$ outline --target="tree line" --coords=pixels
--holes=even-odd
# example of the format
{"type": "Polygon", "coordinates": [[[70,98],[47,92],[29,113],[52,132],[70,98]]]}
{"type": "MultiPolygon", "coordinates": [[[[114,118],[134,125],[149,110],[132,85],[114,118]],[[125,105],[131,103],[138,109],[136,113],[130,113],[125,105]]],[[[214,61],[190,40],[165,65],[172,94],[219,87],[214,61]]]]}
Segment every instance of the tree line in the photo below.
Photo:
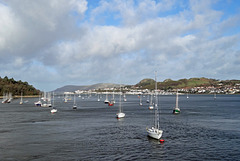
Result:
{"type": "Polygon", "coordinates": [[[0,94],[3,95],[5,93],[12,93],[12,95],[21,95],[22,92],[24,96],[25,95],[39,95],[40,92],[41,91],[35,88],[31,85],[28,84],[28,82],[22,82],[21,80],[17,81],[12,78],[9,79],[6,75],[4,78],[1,78],[0,76],[0,94]]]}

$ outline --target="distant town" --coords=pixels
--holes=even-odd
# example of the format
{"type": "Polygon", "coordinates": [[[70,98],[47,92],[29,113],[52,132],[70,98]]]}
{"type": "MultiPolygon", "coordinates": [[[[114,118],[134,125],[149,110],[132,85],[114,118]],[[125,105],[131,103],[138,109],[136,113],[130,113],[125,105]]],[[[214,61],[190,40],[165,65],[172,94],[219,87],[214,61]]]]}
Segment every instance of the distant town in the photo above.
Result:
{"type": "MultiPolygon", "coordinates": [[[[186,87],[182,88],[166,89],[167,90],[162,89],[158,89],[157,92],[158,94],[165,95],[170,95],[174,94],[178,91],[180,93],[185,94],[189,93],[190,94],[240,94],[240,83],[236,83],[236,84],[232,86],[230,85],[225,85],[222,83],[220,83],[216,85],[218,86],[204,86],[190,87],[192,88],[186,87]]],[[[115,94],[119,93],[120,88],[118,87],[105,87],[107,88],[97,89],[81,90],[77,90],[73,92],[63,92],[66,94],[87,94],[92,93],[92,94],[96,93],[109,94],[115,93],[115,94]]],[[[150,94],[155,91],[152,89],[145,89],[141,87],[135,86],[125,86],[121,89],[123,93],[128,94],[135,95],[146,94],[150,94]]]]}

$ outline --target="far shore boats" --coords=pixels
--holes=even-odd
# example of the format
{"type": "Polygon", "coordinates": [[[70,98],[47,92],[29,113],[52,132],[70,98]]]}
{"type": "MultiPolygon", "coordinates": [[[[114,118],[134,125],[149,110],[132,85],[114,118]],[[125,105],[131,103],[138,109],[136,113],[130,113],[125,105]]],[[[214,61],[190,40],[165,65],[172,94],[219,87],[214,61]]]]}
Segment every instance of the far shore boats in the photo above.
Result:
{"type": "Polygon", "coordinates": [[[11,103],[12,97],[12,93],[7,93],[3,95],[3,98],[2,103],[11,103]]]}

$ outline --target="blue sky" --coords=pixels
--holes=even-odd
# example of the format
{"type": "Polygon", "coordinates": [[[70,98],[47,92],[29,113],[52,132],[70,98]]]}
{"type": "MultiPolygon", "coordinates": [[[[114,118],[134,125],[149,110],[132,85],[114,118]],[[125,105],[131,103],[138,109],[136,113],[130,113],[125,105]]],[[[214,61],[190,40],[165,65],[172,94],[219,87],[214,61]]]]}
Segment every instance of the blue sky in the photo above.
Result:
{"type": "Polygon", "coordinates": [[[67,85],[88,85],[98,83],[114,83],[135,84],[145,78],[154,78],[154,70],[158,71],[158,80],[162,81],[169,78],[175,80],[184,78],[203,77],[225,80],[230,79],[240,79],[239,71],[240,67],[240,1],[236,0],[141,0],[103,0],[99,1],[91,0],[23,0],[19,1],[11,0],[0,0],[0,77],[6,76],[25,81],[39,89],[49,91],[67,85]]]}

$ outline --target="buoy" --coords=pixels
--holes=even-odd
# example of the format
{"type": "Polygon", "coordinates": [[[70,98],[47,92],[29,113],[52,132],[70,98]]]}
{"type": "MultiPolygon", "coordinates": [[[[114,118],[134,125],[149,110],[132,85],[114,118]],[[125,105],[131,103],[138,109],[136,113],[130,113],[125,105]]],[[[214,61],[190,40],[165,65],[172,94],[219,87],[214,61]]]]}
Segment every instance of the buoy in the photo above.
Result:
{"type": "Polygon", "coordinates": [[[160,143],[162,143],[164,142],[164,139],[162,139],[158,141],[160,141],[160,143]]]}

